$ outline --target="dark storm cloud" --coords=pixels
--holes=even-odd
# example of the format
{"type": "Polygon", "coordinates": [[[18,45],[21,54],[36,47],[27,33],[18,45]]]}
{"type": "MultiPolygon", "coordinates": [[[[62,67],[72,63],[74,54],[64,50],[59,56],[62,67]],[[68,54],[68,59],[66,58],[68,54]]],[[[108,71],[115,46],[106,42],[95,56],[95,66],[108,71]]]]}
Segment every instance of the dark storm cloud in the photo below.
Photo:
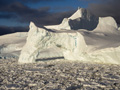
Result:
{"type": "Polygon", "coordinates": [[[119,24],[120,24],[120,0],[98,0],[102,2],[98,3],[90,4],[88,7],[88,9],[96,15],[99,16],[104,16],[102,17],[106,16],[110,16],[114,17],[119,24]]]}
{"type": "MultiPolygon", "coordinates": [[[[20,2],[13,2],[16,0],[11,0],[11,2],[5,0],[5,1],[0,1],[0,5],[2,2],[2,5],[0,7],[0,19],[9,19],[13,18],[14,19],[18,21],[16,22],[26,23],[30,23],[28,22],[33,21],[37,26],[41,25],[45,25],[58,24],[61,22],[64,17],[67,17],[71,15],[74,11],[60,12],[54,13],[56,12],[50,12],[51,8],[49,7],[44,7],[36,9],[31,8],[20,2]],[[6,3],[4,2],[6,1],[6,3]]],[[[26,31],[30,29],[26,28],[20,27],[10,27],[0,26],[0,35],[16,32],[22,31],[26,31]]],[[[38,0],[41,1],[50,1],[48,0],[38,0]]],[[[30,0],[31,2],[35,0],[30,0]]],[[[51,0],[53,1],[55,0],[51,0]]]]}
{"type": "Polygon", "coordinates": [[[12,27],[0,26],[0,35],[9,34],[9,33],[20,32],[27,32],[28,31],[28,27],[12,27]]]}
{"type": "MultiPolygon", "coordinates": [[[[11,13],[17,14],[15,15],[19,16],[17,18],[18,21],[23,22],[28,22],[32,21],[39,25],[39,24],[44,25],[52,24],[56,24],[60,23],[63,18],[66,17],[70,16],[73,12],[73,11],[68,12],[54,13],[48,12],[50,11],[50,7],[44,7],[37,9],[33,9],[26,6],[21,3],[17,2],[10,4],[5,7],[1,7],[0,10],[2,12],[6,12],[10,14],[11,13]]],[[[7,15],[6,16],[7,19],[7,16],[9,16],[10,19],[10,15],[7,15]]],[[[14,16],[11,14],[11,18],[12,17],[14,16]]],[[[5,19],[5,16],[4,17],[5,19]]]]}
{"type": "Polygon", "coordinates": [[[16,2],[27,3],[31,3],[44,2],[42,1],[47,2],[51,2],[55,1],[53,2],[61,1],[65,1],[63,0],[0,0],[0,6],[2,6],[10,4],[16,2]]]}
{"type": "Polygon", "coordinates": [[[0,19],[6,19],[17,18],[17,16],[15,14],[11,13],[12,14],[9,13],[5,14],[7,13],[4,13],[0,14],[0,19]]]}
{"type": "Polygon", "coordinates": [[[10,4],[5,7],[1,7],[0,10],[2,12],[15,13],[19,15],[23,15],[28,13],[29,14],[33,13],[37,13],[41,11],[44,12],[45,11],[44,7],[42,11],[42,8],[40,11],[33,9],[30,8],[18,2],[17,2],[15,3],[10,4]]]}
{"type": "Polygon", "coordinates": [[[42,1],[47,2],[57,1],[55,2],[60,1],[65,1],[63,0],[19,0],[17,1],[28,2],[34,3],[39,2],[44,2],[42,1]]]}

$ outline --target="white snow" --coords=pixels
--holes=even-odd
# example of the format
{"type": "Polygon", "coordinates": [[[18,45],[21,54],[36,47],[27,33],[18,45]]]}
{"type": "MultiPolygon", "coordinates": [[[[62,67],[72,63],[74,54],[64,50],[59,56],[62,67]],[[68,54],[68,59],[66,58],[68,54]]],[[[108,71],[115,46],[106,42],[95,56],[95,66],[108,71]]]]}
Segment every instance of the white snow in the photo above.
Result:
{"type": "Polygon", "coordinates": [[[15,33],[6,35],[0,36],[0,58],[16,58],[14,57],[18,58],[19,57],[19,53],[24,45],[26,41],[27,33],[28,32],[18,32],[20,33],[15,33]]]}

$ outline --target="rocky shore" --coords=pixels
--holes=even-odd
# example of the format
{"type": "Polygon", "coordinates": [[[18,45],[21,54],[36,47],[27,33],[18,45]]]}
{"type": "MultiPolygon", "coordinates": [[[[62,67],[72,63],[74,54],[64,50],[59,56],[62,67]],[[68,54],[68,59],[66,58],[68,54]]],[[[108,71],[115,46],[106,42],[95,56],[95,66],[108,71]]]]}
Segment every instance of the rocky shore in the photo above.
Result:
{"type": "Polygon", "coordinates": [[[120,65],[101,64],[82,63],[77,61],[71,61],[63,60],[45,61],[44,62],[42,61],[38,63],[30,64],[19,64],[18,65],[17,60],[2,60],[1,58],[0,63],[0,90],[120,90],[120,65]]]}

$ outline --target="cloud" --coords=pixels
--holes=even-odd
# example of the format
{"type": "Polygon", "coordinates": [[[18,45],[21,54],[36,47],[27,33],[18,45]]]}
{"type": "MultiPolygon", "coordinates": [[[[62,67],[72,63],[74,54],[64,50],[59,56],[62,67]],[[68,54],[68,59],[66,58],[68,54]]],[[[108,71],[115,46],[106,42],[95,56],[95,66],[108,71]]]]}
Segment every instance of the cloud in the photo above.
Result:
{"type": "Polygon", "coordinates": [[[51,2],[55,1],[53,2],[61,1],[65,1],[63,0],[0,0],[0,6],[2,6],[10,4],[15,2],[26,3],[31,3],[44,2],[51,2]]]}
{"type": "Polygon", "coordinates": [[[23,3],[16,2],[11,4],[10,4],[5,7],[1,7],[0,10],[2,12],[6,12],[8,13],[4,16],[1,15],[0,17],[7,18],[11,18],[15,15],[18,17],[14,17],[20,22],[25,22],[27,23],[31,21],[35,22],[38,26],[39,24],[43,25],[56,24],[60,23],[63,18],[66,17],[70,16],[73,12],[73,11],[64,12],[56,13],[50,12],[50,7],[44,7],[37,9],[33,9],[22,4],[23,3]]]}
{"type": "Polygon", "coordinates": [[[9,34],[9,33],[22,32],[27,32],[28,31],[28,27],[12,27],[0,26],[0,35],[9,34]]]}
{"type": "MultiPolygon", "coordinates": [[[[21,19],[18,21],[23,22],[28,22],[32,21],[38,26],[44,25],[57,24],[61,22],[64,17],[70,16],[73,12],[74,11],[70,12],[72,11],[57,13],[52,14],[54,13],[49,13],[47,12],[49,11],[44,8],[37,10],[37,12],[35,13],[32,13],[33,12],[35,11],[33,10],[32,12],[31,10],[31,15],[30,16],[28,12],[27,14],[22,12],[22,15],[20,15],[21,13],[18,14],[21,19]],[[47,13],[49,14],[46,14],[47,13]]],[[[14,27],[0,26],[0,35],[1,35],[17,32],[24,32],[29,30],[29,28],[27,27],[14,27]]],[[[10,18],[9,14],[8,16],[2,16],[4,17],[1,16],[2,19],[3,17],[6,18],[10,18]]]]}
{"type": "Polygon", "coordinates": [[[120,25],[120,0],[98,0],[102,2],[98,3],[95,3],[89,4],[88,9],[93,13],[98,16],[103,16],[101,17],[107,16],[111,16],[115,18],[118,24],[119,23],[120,25]]]}
{"type": "Polygon", "coordinates": [[[42,1],[46,2],[50,2],[55,1],[53,2],[61,1],[65,1],[63,0],[19,0],[17,1],[28,2],[34,3],[39,2],[44,2],[42,1]]]}
{"type": "MultiPolygon", "coordinates": [[[[0,19],[6,19],[6,20],[8,19],[13,20],[11,19],[16,20],[18,21],[16,22],[26,23],[30,23],[28,22],[33,21],[37,26],[46,25],[50,25],[57,24],[62,23],[60,22],[64,19],[62,18],[68,17],[73,14],[74,10],[73,11],[59,12],[50,12],[51,8],[49,7],[43,7],[36,9],[31,8],[22,3],[18,2],[14,2],[14,0],[12,0],[10,1],[14,3],[8,3],[10,2],[5,3],[1,1],[0,2],[4,4],[3,6],[0,6],[0,19]]],[[[11,33],[19,31],[25,31],[29,29],[27,27],[27,29],[22,27],[22,28],[20,27],[18,31],[16,27],[6,27],[1,26],[0,28],[1,32],[0,30],[0,35],[4,34],[11,33]]],[[[40,0],[43,1],[45,0],[40,0]]]]}
{"type": "Polygon", "coordinates": [[[4,13],[4,12],[0,14],[0,19],[6,19],[17,18],[17,16],[15,14],[11,13],[4,13]]]}

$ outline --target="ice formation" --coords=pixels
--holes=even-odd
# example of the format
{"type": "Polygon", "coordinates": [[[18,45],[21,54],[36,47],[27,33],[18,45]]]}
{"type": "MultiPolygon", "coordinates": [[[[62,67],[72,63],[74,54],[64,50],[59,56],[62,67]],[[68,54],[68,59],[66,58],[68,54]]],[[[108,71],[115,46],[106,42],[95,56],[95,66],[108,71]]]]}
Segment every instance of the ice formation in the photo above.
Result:
{"type": "Polygon", "coordinates": [[[62,56],[66,59],[70,59],[74,58],[78,59],[79,55],[83,55],[81,54],[84,53],[86,49],[86,44],[82,35],[79,33],[75,31],[71,33],[67,32],[57,32],[47,31],[47,30],[43,28],[39,28],[34,25],[35,24],[31,22],[30,25],[30,32],[29,30],[27,41],[25,45],[22,50],[19,60],[20,63],[31,63],[35,62],[36,59],[45,58],[62,57],[62,56]],[[50,49],[51,53],[47,51],[49,51],[50,49]],[[45,54],[41,54],[44,52],[45,52],[45,54]]]}
{"type": "Polygon", "coordinates": [[[63,19],[62,23],[59,25],[47,26],[43,27],[39,27],[35,26],[35,24],[31,22],[30,25],[30,29],[28,33],[28,36],[27,41],[21,52],[21,54],[19,60],[20,63],[31,63],[35,62],[40,59],[58,57],[56,58],[63,57],[67,60],[74,60],[95,62],[106,63],[120,64],[120,58],[119,53],[120,55],[120,49],[119,44],[120,46],[120,41],[119,39],[120,33],[118,29],[116,21],[111,17],[100,17],[98,18],[93,15],[86,10],[81,8],[77,10],[71,17],[63,19]]]}
{"type": "Polygon", "coordinates": [[[97,26],[93,31],[95,32],[106,33],[112,33],[110,34],[116,33],[117,30],[118,32],[118,27],[116,21],[111,17],[99,17],[99,22],[97,26]]]}
{"type": "Polygon", "coordinates": [[[91,62],[108,63],[116,64],[120,64],[120,55],[119,57],[120,51],[120,47],[118,47],[120,44],[119,35],[120,35],[118,31],[115,28],[116,32],[115,34],[114,32],[112,37],[111,33],[105,33],[107,32],[101,34],[100,32],[92,31],[70,31],[63,31],[59,32],[55,31],[48,31],[48,30],[44,28],[40,28],[36,26],[35,25],[35,24],[31,22],[30,25],[30,31],[28,32],[28,36],[27,41],[25,45],[22,50],[19,60],[20,63],[32,63],[36,62],[36,60],[47,58],[51,58],[58,57],[56,58],[63,57],[67,60],[75,60],[91,62]],[[95,44],[93,45],[91,47],[91,44],[95,44]],[[112,41],[115,40],[114,42],[112,41]],[[102,43],[104,44],[99,44],[102,43]],[[116,48],[111,48],[114,47],[116,48]],[[98,50],[96,49],[99,48],[98,50]],[[113,37],[114,35],[114,39],[113,37]],[[97,42],[94,42],[95,41],[97,42]],[[109,44],[111,45],[108,45],[109,44]]]}
{"type": "Polygon", "coordinates": [[[92,30],[96,28],[98,23],[98,18],[92,14],[87,10],[82,8],[79,8],[72,16],[68,18],[64,18],[61,24],[57,25],[45,26],[45,27],[49,29],[63,30],[67,29],[65,30],[72,30],[70,29],[74,30],[83,29],[92,30]]]}

